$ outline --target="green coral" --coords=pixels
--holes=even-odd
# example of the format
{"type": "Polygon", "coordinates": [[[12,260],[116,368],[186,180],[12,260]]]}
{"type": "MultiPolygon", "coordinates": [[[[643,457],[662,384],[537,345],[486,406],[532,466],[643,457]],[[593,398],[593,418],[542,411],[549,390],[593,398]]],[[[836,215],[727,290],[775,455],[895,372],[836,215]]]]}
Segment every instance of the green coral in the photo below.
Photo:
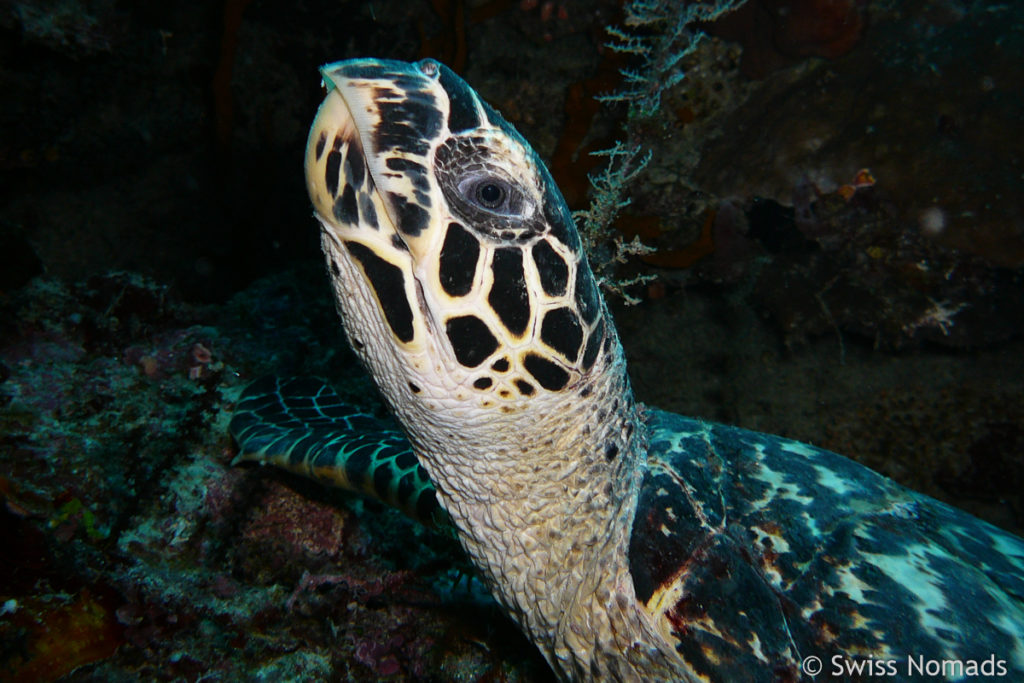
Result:
{"type": "Polygon", "coordinates": [[[636,55],[642,59],[639,68],[621,70],[626,85],[617,92],[600,96],[600,100],[606,102],[623,102],[629,105],[630,118],[653,116],[660,107],[662,94],[682,81],[686,76],[680,66],[681,61],[696,48],[704,34],[693,24],[712,21],[740,6],[746,0],[720,0],[685,2],[666,0],[634,0],[623,7],[625,29],[608,26],[607,30],[614,40],[606,46],[617,52],[636,55]]]}
{"type": "Polygon", "coordinates": [[[628,256],[650,253],[656,250],[642,243],[637,235],[630,243],[625,241],[621,233],[611,228],[615,218],[631,201],[625,196],[630,183],[639,175],[650,160],[651,152],[642,153],[639,147],[629,147],[618,141],[613,147],[592,154],[609,158],[603,170],[590,176],[593,193],[588,210],[574,213],[585,250],[588,255],[599,284],[607,290],[620,296],[629,304],[639,303],[639,299],[629,294],[626,289],[631,286],[648,282],[655,279],[655,275],[640,275],[627,279],[617,279],[612,275],[616,264],[624,263],[628,256]]]}
{"type": "Polygon", "coordinates": [[[106,538],[109,534],[109,530],[98,528],[95,515],[80,499],[76,497],[63,504],[59,509],[56,516],[50,522],[51,528],[56,527],[70,520],[79,520],[88,537],[94,540],[100,540],[106,538]]]}
{"type": "MultiPolygon", "coordinates": [[[[621,70],[625,86],[614,93],[597,96],[604,103],[622,102],[629,106],[629,114],[625,126],[626,140],[634,139],[630,128],[637,119],[651,117],[659,110],[663,93],[686,77],[680,65],[681,61],[696,48],[703,34],[692,26],[696,23],[712,21],[742,4],[746,0],[720,0],[685,2],[666,0],[634,0],[623,7],[625,28],[607,27],[607,31],[615,40],[607,45],[611,50],[640,56],[640,67],[621,70]]],[[[630,202],[627,196],[630,186],[652,158],[650,150],[645,153],[639,145],[617,141],[613,147],[594,153],[609,158],[602,172],[590,175],[592,196],[589,208],[575,214],[583,243],[598,281],[605,290],[618,295],[628,304],[638,303],[639,299],[626,292],[629,287],[656,279],[655,275],[641,274],[625,280],[613,277],[614,266],[625,262],[628,256],[650,253],[656,250],[642,243],[638,236],[628,242],[611,226],[618,215],[630,202]]]]}

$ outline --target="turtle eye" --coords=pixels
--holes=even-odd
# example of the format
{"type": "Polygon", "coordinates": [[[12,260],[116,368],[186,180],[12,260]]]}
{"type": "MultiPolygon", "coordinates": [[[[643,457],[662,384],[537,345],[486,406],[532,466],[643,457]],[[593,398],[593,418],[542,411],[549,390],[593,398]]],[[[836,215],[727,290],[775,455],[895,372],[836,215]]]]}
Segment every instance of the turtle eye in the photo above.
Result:
{"type": "Polygon", "coordinates": [[[486,208],[493,209],[499,208],[505,200],[507,192],[504,187],[494,182],[485,182],[477,185],[475,189],[477,203],[486,208]]]}
{"type": "Polygon", "coordinates": [[[508,181],[498,177],[486,175],[465,177],[458,185],[458,189],[463,198],[471,204],[479,208],[492,213],[508,216],[515,216],[523,213],[526,204],[524,195],[508,181]]]}

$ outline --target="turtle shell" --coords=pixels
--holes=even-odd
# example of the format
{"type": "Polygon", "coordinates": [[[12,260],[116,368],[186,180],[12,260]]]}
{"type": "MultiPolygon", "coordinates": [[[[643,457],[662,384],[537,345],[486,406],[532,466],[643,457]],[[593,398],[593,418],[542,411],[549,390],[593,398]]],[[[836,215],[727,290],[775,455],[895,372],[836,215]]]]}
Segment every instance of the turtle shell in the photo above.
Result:
{"type": "Polygon", "coordinates": [[[879,675],[912,678],[920,667],[944,660],[1024,673],[1024,541],[936,500],[911,491],[842,456],[800,442],[653,410],[648,416],[651,437],[648,458],[631,533],[629,562],[636,594],[683,658],[712,681],[802,679],[801,660],[813,656],[826,673],[838,678],[879,675]]]}

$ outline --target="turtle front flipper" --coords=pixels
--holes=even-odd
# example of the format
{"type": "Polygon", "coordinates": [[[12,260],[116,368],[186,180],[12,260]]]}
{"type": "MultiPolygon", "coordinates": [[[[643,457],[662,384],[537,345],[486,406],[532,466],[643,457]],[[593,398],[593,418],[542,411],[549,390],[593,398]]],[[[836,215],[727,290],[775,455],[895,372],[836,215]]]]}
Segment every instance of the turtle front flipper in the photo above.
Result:
{"type": "Polygon", "coordinates": [[[295,473],[379,500],[430,526],[445,526],[446,517],[437,502],[434,486],[417,459],[405,435],[391,422],[373,417],[342,401],[336,392],[321,380],[307,377],[284,380],[278,377],[268,376],[253,382],[241,394],[228,429],[239,445],[239,454],[232,463],[251,462],[274,465],[295,473]]]}

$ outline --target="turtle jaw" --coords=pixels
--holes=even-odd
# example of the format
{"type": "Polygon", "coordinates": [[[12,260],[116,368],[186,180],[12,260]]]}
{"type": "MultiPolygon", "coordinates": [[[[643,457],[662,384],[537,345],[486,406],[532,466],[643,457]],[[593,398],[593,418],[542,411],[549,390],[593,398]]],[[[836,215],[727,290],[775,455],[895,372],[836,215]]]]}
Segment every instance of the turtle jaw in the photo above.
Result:
{"type": "Polygon", "coordinates": [[[320,68],[327,94],[311,129],[306,152],[306,175],[309,192],[319,214],[344,227],[352,225],[382,229],[383,236],[401,250],[399,242],[422,258],[439,232],[443,205],[432,171],[435,149],[447,138],[448,96],[437,80],[439,65],[429,60],[416,64],[368,59],[337,62],[320,68]]]}
{"type": "MultiPolygon", "coordinates": [[[[344,193],[351,186],[353,196],[357,190],[353,172],[354,163],[361,163],[361,169],[366,169],[362,143],[351,111],[340,91],[332,86],[319,108],[307,140],[305,162],[305,175],[308,193],[313,203],[316,214],[322,223],[337,223],[338,227],[351,228],[359,227],[359,222],[350,220],[352,216],[351,205],[345,206],[344,193]]],[[[373,193],[373,178],[363,178],[367,191],[373,193]]],[[[368,217],[363,215],[364,224],[368,217]]]]}
{"type": "Polygon", "coordinates": [[[405,245],[400,225],[401,217],[396,209],[400,197],[407,202],[408,192],[399,193],[396,173],[388,173],[378,145],[383,128],[381,107],[375,102],[384,81],[355,77],[360,71],[360,62],[342,62],[322,67],[321,73],[327,94],[318,110],[307,140],[305,160],[305,174],[308,192],[322,226],[338,240],[355,239],[378,251],[390,251],[388,244],[400,251],[405,245]]]}
{"type": "Polygon", "coordinates": [[[325,65],[321,71],[326,94],[309,132],[304,163],[307,189],[321,228],[321,241],[339,310],[352,345],[370,368],[400,367],[428,355],[437,327],[425,305],[412,247],[429,252],[437,212],[426,211],[432,204],[427,178],[421,177],[415,187],[408,174],[394,171],[399,159],[412,166],[411,154],[421,153],[424,172],[432,151],[432,137],[442,134],[432,122],[442,114],[429,114],[440,104],[429,91],[432,82],[403,63],[372,60],[355,60],[325,65]],[[406,100],[415,92],[421,104],[419,120],[428,122],[427,127],[407,125],[396,131],[390,107],[406,100]],[[410,227],[416,222],[419,234],[410,227]]]}

